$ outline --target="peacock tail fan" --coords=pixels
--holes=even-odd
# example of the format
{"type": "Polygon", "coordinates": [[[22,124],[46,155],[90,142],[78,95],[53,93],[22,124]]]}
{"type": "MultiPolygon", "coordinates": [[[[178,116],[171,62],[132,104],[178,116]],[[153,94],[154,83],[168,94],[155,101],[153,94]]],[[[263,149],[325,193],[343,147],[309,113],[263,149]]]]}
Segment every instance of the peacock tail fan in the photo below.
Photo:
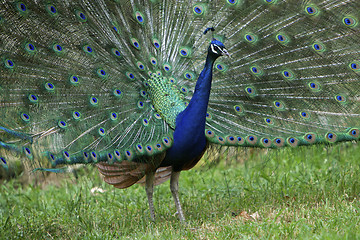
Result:
{"type": "Polygon", "coordinates": [[[27,159],[35,166],[44,170],[49,169],[40,159],[47,159],[52,167],[58,168],[61,164],[130,162],[151,163],[156,168],[161,162],[165,151],[172,146],[177,115],[185,109],[192,96],[197,79],[204,65],[208,46],[213,37],[224,42],[232,58],[219,58],[214,65],[213,78],[204,134],[210,143],[222,145],[272,148],[354,140],[359,138],[360,43],[359,24],[360,1],[325,0],[311,1],[285,0],[251,0],[183,1],[135,0],[130,1],[110,0],[83,0],[71,1],[26,0],[22,1],[0,1],[0,149],[2,166],[6,166],[8,159],[16,158],[27,159]]]}

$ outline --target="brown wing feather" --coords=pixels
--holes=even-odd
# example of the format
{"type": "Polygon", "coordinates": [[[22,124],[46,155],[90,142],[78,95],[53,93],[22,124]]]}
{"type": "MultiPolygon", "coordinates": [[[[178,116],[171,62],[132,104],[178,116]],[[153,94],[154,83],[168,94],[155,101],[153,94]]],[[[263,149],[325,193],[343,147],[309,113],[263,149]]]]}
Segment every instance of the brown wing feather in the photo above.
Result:
{"type": "Polygon", "coordinates": [[[136,183],[140,180],[145,177],[145,175],[151,171],[155,171],[163,159],[166,153],[161,153],[163,154],[147,157],[151,159],[146,159],[146,161],[141,162],[123,161],[119,163],[115,163],[111,164],[107,163],[98,163],[97,166],[99,171],[104,177],[104,181],[109,184],[113,185],[117,188],[126,188],[131,186],[136,183]]]}

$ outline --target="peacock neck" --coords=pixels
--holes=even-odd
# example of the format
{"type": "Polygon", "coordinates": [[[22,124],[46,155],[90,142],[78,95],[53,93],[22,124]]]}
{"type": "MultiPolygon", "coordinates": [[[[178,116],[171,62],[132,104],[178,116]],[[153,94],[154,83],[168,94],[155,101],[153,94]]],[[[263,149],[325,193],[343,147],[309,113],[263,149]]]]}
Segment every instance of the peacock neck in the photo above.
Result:
{"type": "Polygon", "coordinates": [[[208,54],[206,59],[205,66],[200,75],[196,84],[194,94],[188,106],[185,110],[184,112],[187,111],[187,112],[199,114],[200,115],[194,116],[198,119],[201,115],[203,117],[202,119],[205,124],[205,120],[208,103],[210,94],[212,79],[213,66],[215,61],[217,57],[211,54],[208,54]]]}
{"type": "Polygon", "coordinates": [[[163,166],[168,165],[172,165],[175,171],[179,171],[184,169],[184,165],[199,158],[203,153],[206,146],[205,129],[206,114],[208,105],[211,87],[213,66],[217,57],[210,53],[209,53],[206,60],[204,69],[202,71],[197,81],[193,96],[187,108],[176,117],[176,125],[173,137],[174,137],[174,142],[172,147],[167,152],[166,157],[162,164],[163,166]]]}

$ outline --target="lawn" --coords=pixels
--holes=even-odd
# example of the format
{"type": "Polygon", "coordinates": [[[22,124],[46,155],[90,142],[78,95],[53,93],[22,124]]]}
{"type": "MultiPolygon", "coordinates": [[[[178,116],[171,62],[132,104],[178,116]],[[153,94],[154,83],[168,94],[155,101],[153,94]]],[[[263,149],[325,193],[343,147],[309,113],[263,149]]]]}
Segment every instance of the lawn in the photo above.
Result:
{"type": "MultiPolygon", "coordinates": [[[[265,151],[242,149],[235,152],[220,152],[218,162],[210,161],[207,156],[192,170],[182,172],[180,180],[180,196],[187,223],[183,225],[178,221],[168,182],[156,188],[154,194],[157,222],[150,221],[145,191],[142,186],[137,185],[124,190],[116,189],[102,181],[97,172],[91,165],[78,170],[78,180],[71,174],[46,177],[46,184],[21,184],[19,178],[3,182],[0,187],[0,238],[5,239],[138,239],[306,239],[360,239],[360,147],[352,142],[331,146],[318,145],[314,146],[265,151]]],[[[38,175],[39,180],[45,178],[38,175]]]]}

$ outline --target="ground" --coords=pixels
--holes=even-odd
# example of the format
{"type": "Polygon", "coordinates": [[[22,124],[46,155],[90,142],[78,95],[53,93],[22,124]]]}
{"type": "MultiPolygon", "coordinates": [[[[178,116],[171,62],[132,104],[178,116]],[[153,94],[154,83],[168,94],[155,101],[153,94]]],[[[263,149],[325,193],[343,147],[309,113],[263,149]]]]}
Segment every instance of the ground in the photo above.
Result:
{"type": "Polygon", "coordinates": [[[145,191],[142,186],[136,186],[123,190],[116,189],[102,181],[96,170],[90,166],[78,170],[79,177],[77,181],[72,174],[46,184],[20,184],[18,178],[3,182],[0,187],[0,217],[1,239],[124,239],[279,239],[360,239],[360,147],[352,142],[331,146],[319,145],[315,146],[262,151],[248,149],[229,152],[221,152],[219,162],[209,162],[209,155],[205,157],[193,170],[182,172],[180,179],[180,195],[187,224],[182,224],[178,221],[168,182],[156,188],[154,194],[155,207],[157,219],[155,223],[150,220],[145,191]]]}

